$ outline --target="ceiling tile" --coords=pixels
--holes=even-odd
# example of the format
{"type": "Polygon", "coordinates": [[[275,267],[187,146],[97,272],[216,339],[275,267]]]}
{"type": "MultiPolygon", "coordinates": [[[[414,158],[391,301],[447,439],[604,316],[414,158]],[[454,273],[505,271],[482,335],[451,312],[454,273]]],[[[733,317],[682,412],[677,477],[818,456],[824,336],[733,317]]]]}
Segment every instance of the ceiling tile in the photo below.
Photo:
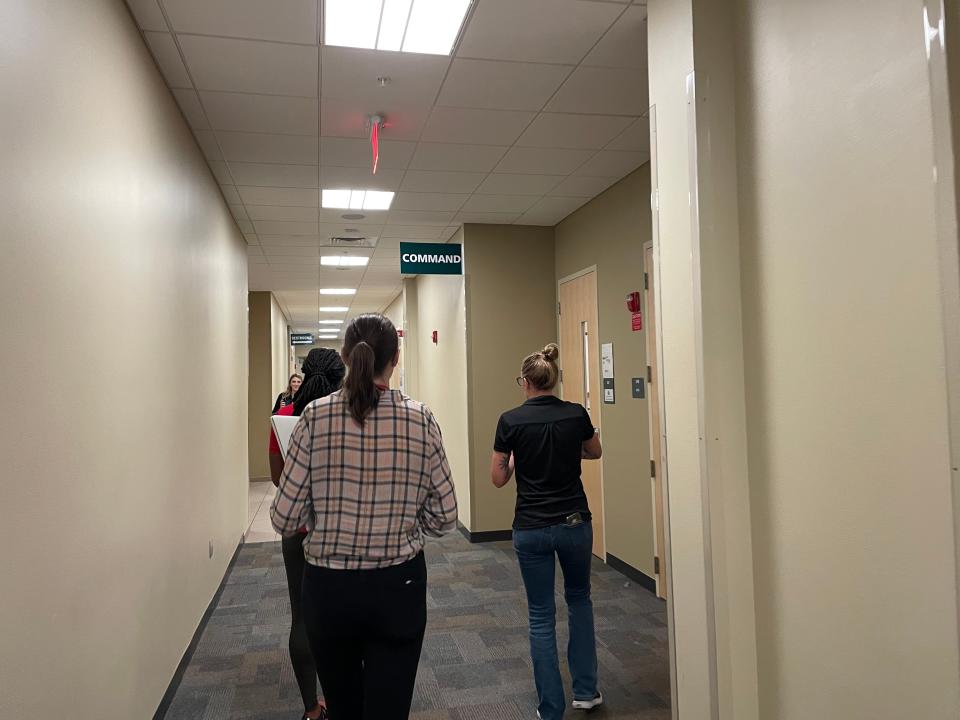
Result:
{"type": "Polygon", "coordinates": [[[486,145],[469,145],[420,142],[409,164],[410,169],[425,170],[440,170],[464,172],[488,172],[492,170],[508,148],[486,145]]]}
{"type": "Polygon", "coordinates": [[[592,158],[578,169],[575,174],[579,176],[614,177],[620,178],[639,167],[649,160],[649,154],[644,152],[612,151],[605,150],[599,152],[592,158]]]}
{"type": "MultiPolygon", "coordinates": [[[[254,205],[298,206],[312,208],[316,211],[319,207],[319,192],[315,189],[289,188],[256,187],[241,186],[237,188],[245,204],[254,205]]],[[[315,211],[313,219],[317,220],[315,211]]]]}
{"type": "Polygon", "coordinates": [[[319,188],[319,167],[315,165],[284,165],[286,164],[230,162],[229,167],[237,184],[251,186],[319,188]]]}
{"type": "Polygon", "coordinates": [[[624,13],[585,58],[582,64],[588,66],[630,68],[646,72],[647,64],[647,10],[645,6],[634,6],[627,9],[624,13]]]}
{"type": "Polygon", "coordinates": [[[249,220],[250,218],[242,204],[239,205],[235,204],[229,204],[228,206],[233,217],[238,220],[249,220]]]}
{"type": "Polygon", "coordinates": [[[316,97],[318,88],[318,48],[306,46],[212,37],[184,35],[179,37],[186,61],[198,89],[310,97],[316,97]]]}
{"type": "Polygon", "coordinates": [[[201,91],[200,96],[211,124],[215,130],[302,135],[317,135],[319,131],[318,122],[318,103],[317,99],[281,96],[201,91]]]}
{"type": "Polygon", "coordinates": [[[234,179],[230,173],[226,163],[217,161],[207,161],[218,183],[229,185],[234,185],[234,179]]]}
{"type": "Polygon", "coordinates": [[[242,199],[234,186],[221,186],[221,190],[227,203],[230,204],[242,204],[242,199]]]}
{"type": "Polygon", "coordinates": [[[173,89],[171,91],[175,98],[177,103],[189,125],[193,128],[200,129],[210,129],[210,125],[208,122],[196,91],[189,89],[173,89]]]}
{"type": "Polygon", "coordinates": [[[607,145],[605,149],[612,150],[621,150],[649,152],[649,141],[650,137],[649,128],[649,122],[647,117],[641,117],[624,130],[621,134],[607,145]]]}
{"type": "Polygon", "coordinates": [[[484,181],[476,191],[479,194],[510,194],[542,196],[556,186],[565,177],[561,175],[546,175],[524,174],[492,173],[484,181]]]}
{"type": "Polygon", "coordinates": [[[396,191],[399,187],[403,174],[403,170],[379,169],[376,175],[372,175],[369,168],[363,167],[335,167],[323,165],[320,170],[321,188],[333,189],[338,188],[396,191]]]}
{"type": "Polygon", "coordinates": [[[391,106],[386,114],[383,107],[370,105],[362,106],[343,100],[324,100],[321,104],[321,132],[325,136],[369,139],[369,119],[371,114],[380,113],[385,119],[385,124],[381,131],[381,139],[385,142],[389,140],[418,140],[429,115],[430,108],[428,104],[409,104],[391,106]]]}
{"type": "Polygon", "coordinates": [[[537,202],[537,197],[526,195],[473,195],[463,206],[461,214],[478,212],[517,213],[525,212],[537,202]]]}
{"type": "Polygon", "coordinates": [[[552,226],[558,223],[586,202],[586,198],[554,197],[547,197],[540,200],[517,220],[517,224],[534,225],[543,225],[552,226]]]}
{"type": "Polygon", "coordinates": [[[237,225],[242,233],[252,233],[255,229],[253,225],[250,221],[246,220],[237,220],[237,225]]]}
{"type": "Polygon", "coordinates": [[[260,245],[264,248],[282,246],[304,246],[317,247],[319,241],[317,235],[281,235],[266,234],[259,235],[260,245]]]}
{"type": "Polygon", "coordinates": [[[257,163],[310,164],[317,164],[319,148],[319,138],[293,135],[260,134],[218,131],[217,136],[226,160],[257,163]]]}
{"type": "Polygon", "coordinates": [[[284,0],[281,11],[272,3],[259,0],[164,0],[164,6],[175,31],[295,43],[316,44],[318,40],[318,0],[284,0]]]}
{"type": "Polygon", "coordinates": [[[458,211],[469,196],[466,194],[433,193],[399,192],[394,199],[392,210],[431,211],[458,211]]]}
{"type": "Polygon", "coordinates": [[[244,236],[248,244],[251,245],[256,244],[258,240],[258,235],[246,233],[244,236]]]}
{"type": "MultiPolygon", "coordinates": [[[[372,152],[369,140],[337,137],[322,137],[320,147],[321,161],[324,165],[348,167],[372,167],[372,152]]],[[[380,145],[380,153],[378,169],[406,169],[417,144],[413,142],[391,141],[382,141],[380,145]]]]}
{"type": "Polygon", "coordinates": [[[395,105],[432,105],[437,95],[449,62],[447,57],[441,56],[324,46],[322,52],[322,91],[323,99],[341,100],[353,105],[368,107],[373,112],[388,110],[395,105]],[[383,87],[378,81],[380,77],[389,79],[383,87]]]}
{"type": "Polygon", "coordinates": [[[572,149],[554,149],[514,147],[506,154],[497,167],[497,172],[512,173],[526,173],[546,175],[563,175],[570,174],[593,155],[593,151],[572,149]]]}
{"type": "Polygon", "coordinates": [[[164,17],[156,0],[126,0],[136,20],[139,27],[144,30],[159,31],[166,32],[168,29],[164,17]]]}
{"type": "Polygon", "coordinates": [[[581,197],[591,198],[596,196],[618,181],[618,178],[608,177],[570,176],[550,191],[549,196],[556,196],[581,197]]]}
{"type": "Polygon", "coordinates": [[[300,246],[275,246],[263,249],[266,256],[270,258],[288,258],[287,262],[292,257],[312,258],[319,262],[319,248],[316,246],[308,246],[302,245],[300,246]]]}
{"type": "Polygon", "coordinates": [[[144,37],[168,85],[172,88],[192,88],[192,83],[184,65],[172,35],[168,33],[156,32],[145,32],[144,37]]]}
{"type": "Polygon", "coordinates": [[[388,222],[393,225],[436,225],[447,226],[453,219],[455,211],[433,211],[411,210],[392,210],[389,214],[388,222]]]}
{"type": "Polygon", "coordinates": [[[435,172],[431,171],[408,170],[404,176],[401,188],[406,191],[413,192],[436,193],[471,193],[477,188],[484,178],[484,173],[435,172]]]}
{"type": "Polygon", "coordinates": [[[261,235],[310,235],[317,236],[319,222],[299,222],[277,221],[256,221],[254,224],[257,233],[261,235]]]}
{"type": "Polygon", "coordinates": [[[386,238],[395,238],[415,240],[420,239],[429,240],[438,238],[444,229],[438,226],[410,226],[388,225],[384,230],[383,236],[386,238]]]}
{"type": "Polygon", "coordinates": [[[215,135],[212,131],[206,130],[194,129],[193,133],[203,153],[209,161],[217,162],[218,161],[223,162],[223,157],[215,135]]]}
{"type": "Polygon", "coordinates": [[[437,104],[442,106],[512,110],[540,110],[572,70],[571,66],[463,59],[455,59],[445,80],[437,104]]]}
{"type": "Polygon", "coordinates": [[[533,112],[448,108],[435,107],[421,135],[422,141],[490,145],[512,145],[535,116],[533,112]]]}
{"type": "Polygon", "coordinates": [[[624,8],[615,4],[574,0],[483,0],[478,6],[471,19],[457,53],[458,57],[572,64],[578,63],[611,25],[624,8]]]}
{"type": "Polygon", "coordinates": [[[518,146],[549,148],[567,148],[600,149],[622,132],[631,122],[631,118],[614,116],[541,113],[531,124],[517,142],[518,146]]]}
{"type": "Polygon", "coordinates": [[[500,212],[466,212],[457,214],[455,221],[459,223],[498,224],[512,224],[520,217],[520,213],[500,212]]]}
{"type": "Polygon", "coordinates": [[[578,67],[565,82],[544,109],[549,112],[563,112],[593,114],[626,115],[640,116],[648,109],[647,88],[647,72],[630,69],[608,68],[578,67]]]}
{"type": "Polygon", "coordinates": [[[316,220],[318,216],[318,208],[286,206],[258,205],[247,204],[246,209],[250,219],[255,221],[260,220],[275,220],[308,222],[316,220]]]}
{"type": "Polygon", "coordinates": [[[366,235],[376,235],[387,221],[388,211],[351,210],[347,209],[320,209],[320,222],[341,226],[348,226],[360,229],[366,235]],[[363,215],[362,219],[349,220],[343,216],[353,214],[363,215]]]}

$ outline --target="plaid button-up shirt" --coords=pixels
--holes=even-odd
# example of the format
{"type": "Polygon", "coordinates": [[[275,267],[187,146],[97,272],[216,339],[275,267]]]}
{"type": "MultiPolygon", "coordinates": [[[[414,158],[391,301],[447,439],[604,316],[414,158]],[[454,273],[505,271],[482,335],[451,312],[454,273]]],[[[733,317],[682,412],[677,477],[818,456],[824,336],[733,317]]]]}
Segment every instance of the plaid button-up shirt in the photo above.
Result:
{"type": "Polygon", "coordinates": [[[341,391],[308,405],[294,430],[279,488],[270,511],[273,527],[286,537],[305,527],[309,533],[304,543],[305,559],[312,564],[333,569],[373,569],[400,564],[414,558],[423,548],[426,535],[437,537],[456,528],[457,506],[451,475],[438,424],[428,408],[397,391],[386,390],[362,427],[351,416],[341,391]]]}

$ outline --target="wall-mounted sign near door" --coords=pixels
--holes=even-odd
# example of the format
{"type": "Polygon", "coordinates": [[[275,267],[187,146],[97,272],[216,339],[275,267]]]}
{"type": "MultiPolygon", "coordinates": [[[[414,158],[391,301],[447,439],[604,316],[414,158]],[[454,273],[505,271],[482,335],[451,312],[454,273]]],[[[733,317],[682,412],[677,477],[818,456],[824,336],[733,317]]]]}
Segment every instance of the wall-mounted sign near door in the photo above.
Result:
{"type": "Polygon", "coordinates": [[[290,333],[290,341],[291,345],[310,345],[314,344],[314,336],[309,333],[290,333]]]}
{"type": "Polygon", "coordinates": [[[400,270],[402,274],[420,274],[463,275],[463,267],[462,246],[451,244],[419,243],[411,243],[401,242],[400,247],[401,266],[400,270]]]}

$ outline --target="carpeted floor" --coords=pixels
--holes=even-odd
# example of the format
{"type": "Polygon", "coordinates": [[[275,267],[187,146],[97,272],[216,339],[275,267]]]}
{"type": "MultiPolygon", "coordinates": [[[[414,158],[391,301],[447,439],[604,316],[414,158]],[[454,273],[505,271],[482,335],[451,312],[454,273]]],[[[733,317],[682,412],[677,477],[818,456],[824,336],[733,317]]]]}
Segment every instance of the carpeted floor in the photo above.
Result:
{"type": "MultiPolygon", "coordinates": [[[[411,714],[412,720],[534,720],[536,700],[528,651],[526,601],[510,543],[470,544],[458,533],[428,544],[429,588],[429,622],[411,714]]],[[[166,716],[167,720],[298,720],[301,706],[287,653],[288,601],[279,542],[243,545],[217,606],[203,634],[166,716]]],[[[670,717],[666,616],[665,605],[648,592],[597,561],[593,581],[601,688],[607,705],[590,715],[591,720],[665,720],[670,717]]],[[[562,658],[566,640],[566,614],[558,579],[558,632],[562,658]]],[[[568,698],[570,689],[564,661],[568,698]]],[[[583,716],[571,710],[567,717],[583,716]]]]}

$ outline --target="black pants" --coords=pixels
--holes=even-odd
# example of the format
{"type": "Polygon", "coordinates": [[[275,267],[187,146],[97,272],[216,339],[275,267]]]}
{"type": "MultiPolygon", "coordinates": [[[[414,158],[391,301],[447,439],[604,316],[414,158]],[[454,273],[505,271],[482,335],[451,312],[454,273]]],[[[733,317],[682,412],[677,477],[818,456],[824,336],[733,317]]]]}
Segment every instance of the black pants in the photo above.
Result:
{"type": "Polygon", "coordinates": [[[314,652],[330,720],[404,720],[408,719],[426,624],[426,565],[422,554],[402,565],[376,570],[331,570],[307,564],[304,575],[303,609],[311,646],[314,652]]]}
{"type": "Polygon", "coordinates": [[[291,605],[291,628],[289,638],[289,652],[294,672],[306,711],[312,710],[318,704],[317,685],[318,674],[309,642],[301,605],[302,590],[305,561],[302,544],[305,536],[301,534],[282,538],[282,550],[291,605]]]}

